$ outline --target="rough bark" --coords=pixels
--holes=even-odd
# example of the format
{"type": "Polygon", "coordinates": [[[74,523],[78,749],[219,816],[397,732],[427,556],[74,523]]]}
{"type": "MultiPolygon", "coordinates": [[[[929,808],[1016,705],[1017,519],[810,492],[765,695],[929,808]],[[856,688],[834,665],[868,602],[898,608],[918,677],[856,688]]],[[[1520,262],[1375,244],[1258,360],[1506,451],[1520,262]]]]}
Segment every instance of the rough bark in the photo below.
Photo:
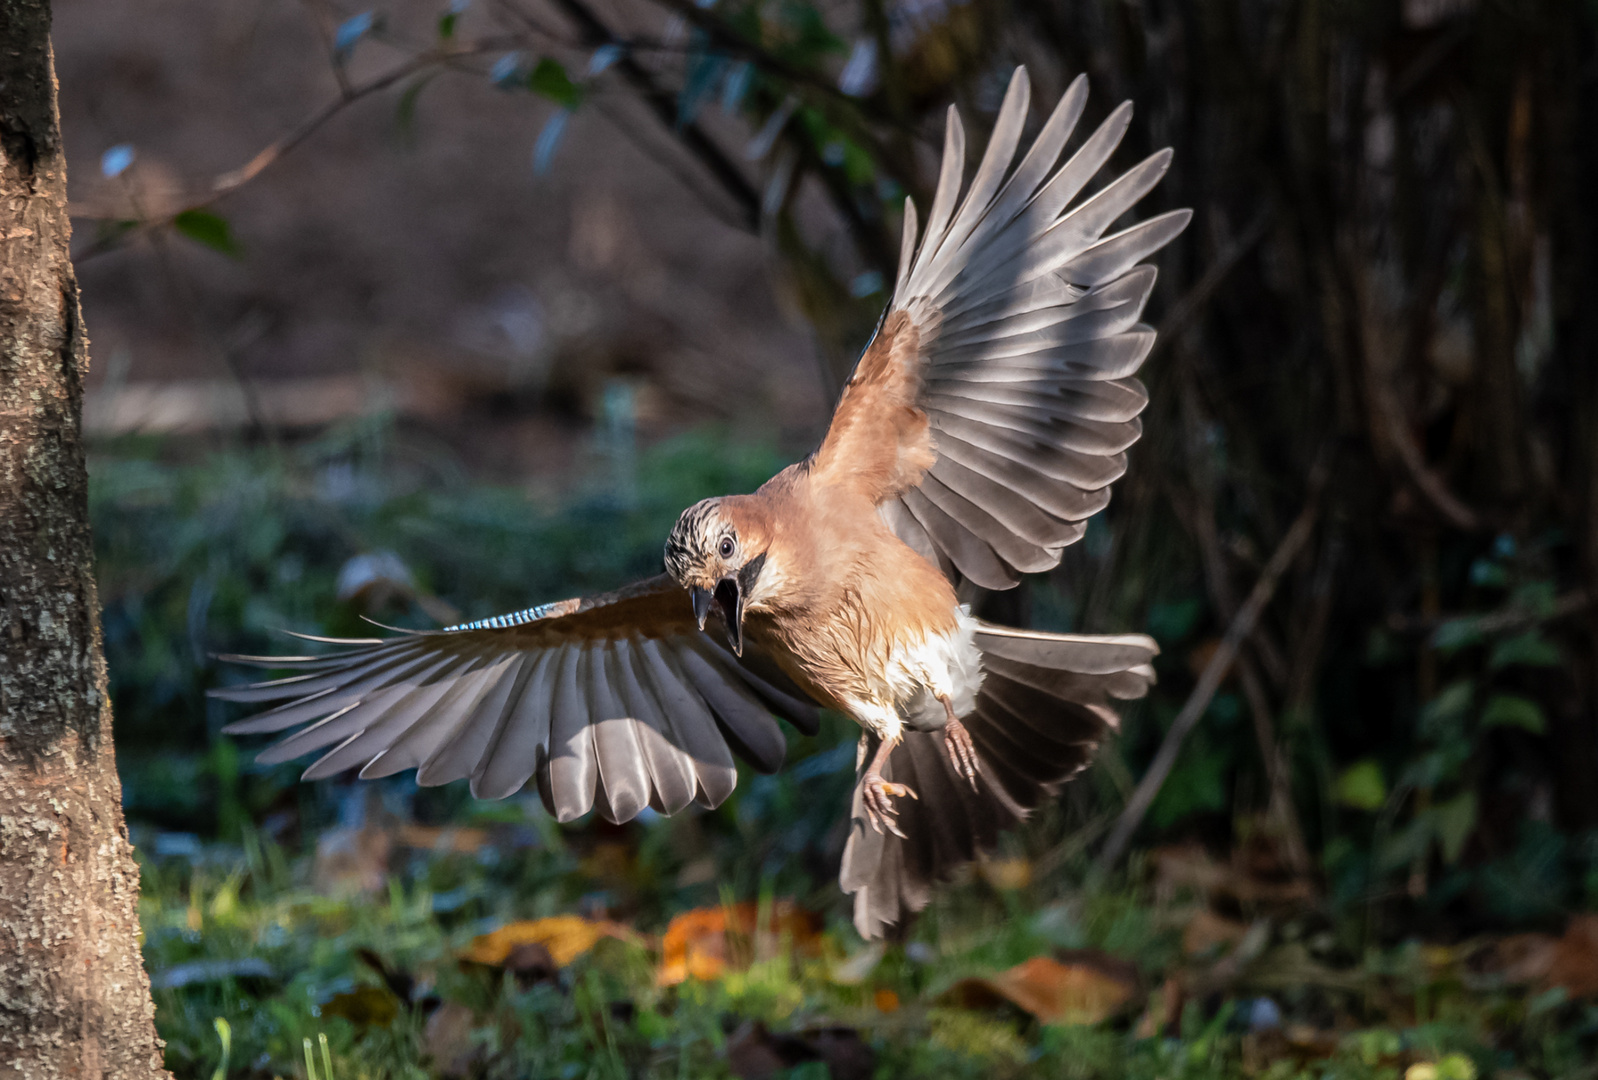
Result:
{"type": "Polygon", "coordinates": [[[139,953],[138,871],[126,833],[111,738],[111,719],[87,514],[87,475],[79,427],[88,351],[68,248],[70,233],[47,0],[0,0],[0,1078],[164,1076],[146,974],[139,953]]]}

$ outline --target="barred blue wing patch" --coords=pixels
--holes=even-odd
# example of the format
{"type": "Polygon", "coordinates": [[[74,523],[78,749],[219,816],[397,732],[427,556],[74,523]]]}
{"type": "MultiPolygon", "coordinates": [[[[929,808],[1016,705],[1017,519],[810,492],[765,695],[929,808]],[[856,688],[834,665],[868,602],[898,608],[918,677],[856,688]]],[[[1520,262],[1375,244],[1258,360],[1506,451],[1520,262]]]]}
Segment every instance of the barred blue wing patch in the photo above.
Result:
{"type": "Polygon", "coordinates": [[[580,599],[569,599],[539,605],[518,611],[445,627],[445,632],[512,628],[548,618],[570,614],[576,611],[581,603],[580,599]]]}

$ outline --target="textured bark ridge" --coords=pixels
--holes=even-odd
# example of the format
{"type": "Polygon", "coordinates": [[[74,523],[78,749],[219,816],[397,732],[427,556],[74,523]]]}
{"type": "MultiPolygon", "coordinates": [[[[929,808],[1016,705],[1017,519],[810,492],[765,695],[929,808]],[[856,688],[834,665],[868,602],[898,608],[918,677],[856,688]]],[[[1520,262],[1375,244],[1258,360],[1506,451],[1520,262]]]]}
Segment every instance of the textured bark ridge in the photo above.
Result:
{"type": "Polygon", "coordinates": [[[87,517],[87,477],[79,426],[88,352],[70,258],[65,172],[57,115],[48,0],[0,0],[0,1078],[165,1076],[139,944],[137,914],[138,876],[122,815],[87,517]]]}

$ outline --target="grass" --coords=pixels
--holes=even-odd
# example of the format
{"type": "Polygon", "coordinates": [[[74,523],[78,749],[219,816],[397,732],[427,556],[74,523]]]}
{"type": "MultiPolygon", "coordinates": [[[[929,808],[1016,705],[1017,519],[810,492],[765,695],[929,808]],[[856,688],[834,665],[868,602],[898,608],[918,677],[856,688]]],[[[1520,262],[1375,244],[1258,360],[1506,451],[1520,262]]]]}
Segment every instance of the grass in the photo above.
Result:
{"type": "MultiPolygon", "coordinates": [[[[780,452],[703,433],[604,462],[613,483],[540,502],[517,490],[478,484],[377,421],[353,426],[301,447],[183,456],[182,449],[134,441],[100,449],[91,463],[91,494],[128,817],[144,869],[144,945],[170,1068],[180,1077],[314,1078],[905,1077],[1366,1077],[1393,1080],[1598,1076],[1598,1011],[1578,994],[1598,990],[1598,959],[1556,938],[1502,938],[1512,929],[1558,930],[1569,911],[1598,905],[1598,843],[1527,820],[1490,859],[1461,858],[1458,840],[1476,821],[1463,755],[1529,735],[1538,717],[1504,706],[1503,672],[1546,658],[1533,643],[1419,711],[1414,729],[1390,726],[1345,753],[1343,776],[1323,759],[1315,889],[1282,901],[1251,840],[1249,723],[1236,696],[1222,692],[1156,803],[1144,842],[1238,843],[1236,859],[1145,848],[1124,877],[1096,878],[1085,854],[1183,697],[1187,651],[1201,644],[1200,594],[1179,583],[1151,584],[1124,624],[1149,627],[1163,646],[1160,687],[1100,762],[985,865],[945,891],[905,939],[878,952],[856,937],[834,880],[854,757],[853,725],[830,716],[816,738],[791,737],[789,766],[774,778],[744,774],[735,795],[716,811],[558,829],[528,797],[477,804],[460,785],[419,791],[411,780],[301,785],[294,767],[261,768],[218,728],[234,715],[204,698],[204,688],[243,675],[214,664],[211,652],[279,649],[278,629],[358,634],[365,613],[394,624],[428,625],[443,601],[474,618],[655,573],[661,539],[682,507],[712,492],[750,490],[784,461],[780,452]],[[659,974],[676,916],[739,910],[809,913],[787,931],[716,938],[726,963],[705,978],[664,985],[659,974]],[[560,966],[537,954],[487,965],[462,958],[474,939],[508,924],[563,914],[628,927],[560,966]],[[340,594],[339,579],[363,557],[388,552],[403,569],[383,590],[340,594]],[[1515,948],[1541,949],[1592,981],[1515,971],[1515,948]],[[1402,793],[1425,784],[1439,797],[1405,816],[1402,793]],[[1037,994],[1077,994],[1075,1013],[1041,1006],[1037,994]],[[1422,896],[1404,890],[1416,866],[1430,869],[1422,896]],[[1199,857],[1210,885],[1179,873],[1199,857]]],[[[1070,630],[1071,606],[1043,581],[1032,591],[1039,619],[1070,630]]]]}
{"type": "Polygon", "coordinates": [[[144,859],[144,942],[168,1064],[178,1077],[210,1076],[222,1058],[218,1021],[231,1030],[230,1076],[623,1078],[755,1075],[917,1077],[1351,1077],[1468,1080],[1479,1075],[1591,1077],[1598,1008],[1466,972],[1466,953],[1408,941],[1332,969],[1333,946],[1293,940],[1291,929],[1272,930],[1267,948],[1212,992],[1188,992],[1175,1017],[1166,1018],[1176,986],[1202,987],[1218,965],[1183,948],[1183,929],[1197,910],[1191,895],[1156,903],[1147,889],[1085,887],[1065,873],[1016,893],[974,878],[952,889],[903,943],[884,948],[859,941],[837,903],[825,910],[820,933],[772,938],[709,979],[659,985],[660,940],[674,906],[640,905],[627,919],[639,935],[628,941],[603,938],[563,968],[482,965],[461,958],[473,939],[513,920],[584,909],[596,914],[595,851],[610,843],[609,873],[647,873],[652,850],[674,846],[681,824],[662,820],[625,829],[550,830],[538,809],[518,802],[528,817],[513,824],[503,810],[482,846],[467,852],[400,851],[378,890],[361,892],[329,870],[328,853],[292,858],[271,842],[203,846],[184,855],[144,859]],[[1047,1024],[1008,1003],[967,993],[972,976],[993,976],[1020,961],[1051,953],[1077,966],[1119,958],[1135,976],[1127,1005],[1088,1025],[1047,1024]],[[762,1073],[749,1064],[785,1051],[821,1056],[762,1073]],[[816,1032],[829,1032],[838,1056],[830,1062],[816,1032]],[[1284,985],[1281,972],[1296,961],[1298,983],[1284,985]]]}

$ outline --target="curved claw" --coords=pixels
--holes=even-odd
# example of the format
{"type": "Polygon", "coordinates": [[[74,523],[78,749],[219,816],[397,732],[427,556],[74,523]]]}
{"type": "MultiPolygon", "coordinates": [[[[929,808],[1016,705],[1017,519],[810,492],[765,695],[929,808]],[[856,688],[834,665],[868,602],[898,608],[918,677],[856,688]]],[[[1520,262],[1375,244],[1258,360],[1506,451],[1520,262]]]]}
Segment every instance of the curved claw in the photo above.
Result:
{"type": "Polygon", "coordinates": [[[898,827],[894,819],[898,812],[891,801],[893,797],[906,796],[918,800],[919,796],[906,785],[888,782],[875,772],[869,772],[862,779],[862,795],[865,813],[868,821],[878,834],[890,833],[902,839],[909,839],[898,827]]]}
{"type": "Polygon", "coordinates": [[[961,722],[951,717],[944,729],[946,748],[956,774],[967,780],[974,791],[978,789],[977,780],[979,768],[979,759],[969,732],[961,722]]]}

